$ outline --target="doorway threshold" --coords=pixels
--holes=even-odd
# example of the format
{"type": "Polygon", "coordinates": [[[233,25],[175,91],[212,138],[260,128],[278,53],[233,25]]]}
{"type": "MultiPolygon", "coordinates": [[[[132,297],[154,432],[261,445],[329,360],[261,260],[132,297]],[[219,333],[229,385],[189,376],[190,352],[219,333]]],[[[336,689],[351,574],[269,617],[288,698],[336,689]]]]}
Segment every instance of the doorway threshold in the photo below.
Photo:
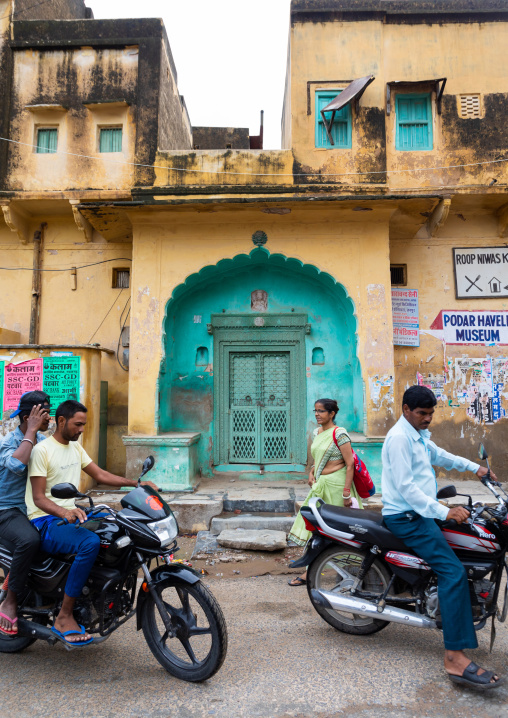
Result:
{"type": "Polygon", "coordinates": [[[284,474],[292,472],[301,473],[306,471],[306,466],[303,464],[279,464],[228,464],[218,465],[213,467],[214,472],[232,472],[236,473],[243,472],[249,472],[257,474],[273,473],[284,474]]]}

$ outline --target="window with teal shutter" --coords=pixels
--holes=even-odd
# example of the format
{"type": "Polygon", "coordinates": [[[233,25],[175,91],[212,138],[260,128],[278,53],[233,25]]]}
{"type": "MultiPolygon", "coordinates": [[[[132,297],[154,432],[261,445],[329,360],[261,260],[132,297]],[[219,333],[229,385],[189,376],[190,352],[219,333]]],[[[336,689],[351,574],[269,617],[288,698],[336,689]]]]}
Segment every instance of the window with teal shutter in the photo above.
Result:
{"type": "Polygon", "coordinates": [[[36,153],[55,153],[57,150],[57,128],[42,128],[37,130],[37,142],[36,153]]]}
{"type": "Polygon", "coordinates": [[[99,147],[99,152],[122,152],[122,127],[116,127],[114,128],[100,128],[99,147]]]}
{"type": "Polygon", "coordinates": [[[316,120],[315,133],[315,146],[318,148],[345,148],[347,149],[352,147],[352,133],[351,108],[349,104],[347,106],[336,112],[332,126],[331,133],[334,144],[330,143],[322,117],[320,113],[322,109],[328,105],[341,91],[335,90],[317,91],[315,99],[315,116],[316,120]]]}
{"type": "Polygon", "coordinates": [[[396,149],[404,151],[411,150],[415,151],[432,150],[433,146],[432,115],[430,94],[412,94],[410,95],[397,95],[396,102],[396,149]]]}

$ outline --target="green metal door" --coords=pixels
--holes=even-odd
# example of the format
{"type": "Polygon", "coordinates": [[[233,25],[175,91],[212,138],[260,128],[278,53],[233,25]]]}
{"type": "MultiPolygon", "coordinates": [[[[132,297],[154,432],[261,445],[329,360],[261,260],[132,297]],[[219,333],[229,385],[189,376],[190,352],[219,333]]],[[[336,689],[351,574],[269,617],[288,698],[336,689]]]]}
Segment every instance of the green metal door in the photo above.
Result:
{"type": "Polygon", "coordinates": [[[229,462],[234,463],[286,463],[290,461],[290,442],[289,438],[290,416],[290,352],[253,352],[230,353],[229,379],[230,451],[229,462]]]}

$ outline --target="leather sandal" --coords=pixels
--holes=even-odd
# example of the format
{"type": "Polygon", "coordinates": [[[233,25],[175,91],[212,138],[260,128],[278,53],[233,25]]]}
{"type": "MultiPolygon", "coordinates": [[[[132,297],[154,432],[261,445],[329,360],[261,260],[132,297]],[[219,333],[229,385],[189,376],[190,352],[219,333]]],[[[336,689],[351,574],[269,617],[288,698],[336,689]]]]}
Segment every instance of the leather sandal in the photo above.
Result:
{"type": "Polygon", "coordinates": [[[307,581],[299,576],[288,581],[288,585],[295,587],[298,586],[302,586],[307,584],[307,581]]]}
{"type": "Polygon", "coordinates": [[[504,682],[505,678],[499,678],[495,681],[491,682],[495,674],[493,671],[485,671],[481,674],[478,674],[479,666],[472,661],[464,670],[462,676],[448,674],[448,677],[455,683],[468,686],[474,690],[483,691],[499,687],[504,682]]]}

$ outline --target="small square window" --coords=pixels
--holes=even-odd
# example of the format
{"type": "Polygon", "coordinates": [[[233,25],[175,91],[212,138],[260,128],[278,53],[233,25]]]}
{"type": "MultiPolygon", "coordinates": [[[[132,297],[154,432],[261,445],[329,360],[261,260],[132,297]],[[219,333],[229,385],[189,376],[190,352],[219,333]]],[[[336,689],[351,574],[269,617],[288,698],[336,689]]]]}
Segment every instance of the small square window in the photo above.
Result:
{"type": "Polygon", "coordinates": [[[58,132],[57,128],[37,128],[36,149],[36,153],[55,153],[57,150],[57,140],[58,132]]]}
{"type": "Polygon", "coordinates": [[[431,101],[430,93],[424,94],[397,95],[396,100],[396,149],[404,151],[421,151],[433,149],[433,139],[431,101]]]}
{"type": "Polygon", "coordinates": [[[106,128],[100,128],[99,141],[99,152],[103,153],[120,152],[122,151],[122,127],[110,127],[106,128]]]}
{"type": "Polygon", "coordinates": [[[315,96],[315,144],[316,148],[329,148],[350,149],[352,146],[352,133],[351,110],[350,103],[335,113],[334,120],[331,129],[331,133],[334,144],[332,145],[328,137],[324,123],[321,114],[321,110],[325,107],[340,94],[341,90],[328,90],[324,91],[316,91],[315,96]]]}
{"type": "Polygon", "coordinates": [[[407,286],[407,264],[393,264],[395,265],[390,265],[391,285],[394,286],[407,286]]]}
{"type": "Polygon", "coordinates": [[[130,284],[130,268],[113,268],[112,287],[115,288],[129,288],[130,284]]]}

